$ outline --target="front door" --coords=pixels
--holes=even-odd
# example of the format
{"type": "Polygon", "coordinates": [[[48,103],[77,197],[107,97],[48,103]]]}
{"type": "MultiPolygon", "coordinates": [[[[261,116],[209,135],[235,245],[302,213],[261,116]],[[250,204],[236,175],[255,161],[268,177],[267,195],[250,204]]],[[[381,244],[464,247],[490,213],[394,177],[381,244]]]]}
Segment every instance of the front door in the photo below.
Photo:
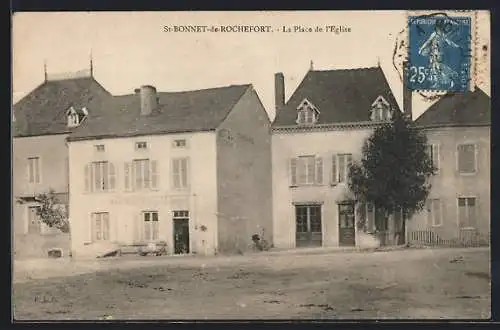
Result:
{"type": "Polygon", "coordinates": [[[296,217],[296,247],[313,246],[322,246],[322,234],[321,211],[321,205],[295,205],[296,217]]]}
{"type": "Polygon", "coordinates": [[[174,254],[189,254],[189,219],[174,219],[174,254]]]}
{"type": "Polygon", "coordinates": [[[346,202],[338,204],[339,214],[339,246],[355,246],[355,225],[354,206],[354,202],[346,202]]]}

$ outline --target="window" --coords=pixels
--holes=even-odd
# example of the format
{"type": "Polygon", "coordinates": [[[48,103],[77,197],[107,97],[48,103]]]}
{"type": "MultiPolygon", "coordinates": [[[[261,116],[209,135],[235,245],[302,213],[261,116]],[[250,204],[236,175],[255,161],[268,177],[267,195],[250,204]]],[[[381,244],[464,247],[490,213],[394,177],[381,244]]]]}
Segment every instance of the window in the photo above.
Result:
{"type": "Polygon", "coordinates": [[[77,113],[75,112],[70,112],[67,118],[68,118],[68,127],[74,127],[79,125],[79,117],[77,113]]]}
{"type": "Polygon", "coordinates": [[[431,161],[432,166],[433,166],[437,169],[439,169],[439,145],[435,144],[430,144],[426,146],[426,151],[431,161]]]}
{"type": "Polygon", "coordinates": [[[458,169],[459,173],[468,174],[476,172],[476,149],[475,144],[461,144],[463,145],[458,145],[457,149],[458,155],[458,169]]]}
{"type": "Polygon", "coordinates": [[[296,232],[299,233],[313,232],[314,233],[322,233],[321,216],[321,205],[296,205],[296,232]]]}
{"type": "Polygon", "coordinates": [[[296,122],[299,124],[314,124],[318,120],[319,112],[317,108],[310,102],[306,99],[305,98],[297,108],[298,112],[297,114],[297,118],[296,122]]]}
{"type": "Polygon", "coordinates": [[[149,241],[153,241],[158,240],[159,236],[159,227],[158,212],[154,211],[147,211],[143,213],[144,235],[145,240],[149,241]]]}
{"type": "Polygon", "coordinates": [[[142,141],[140,142],[136,142],[136,144],[135,145],[137,150],[142,150],[147,149],[147,143],[142,141]]]}
{"type": "Polygon", "coordinates": [[[38,214],[38,212],[40,208],[39,206],[30,206],[32,207],[28,207],[28,233],[33,233],[37,234],[41,233],[41,224],[40,217],[38,214]]]}
{"type": "Polygon", "coordinates": [[[105,161],[101,161],[97,162],[93,162],[85,166],[84,172],[85,180],[85,191],[107,191],[115,189],[116,184],[115,169],[113,164],[109,162],[105,161]]]}
{"type": "Polygon", "coordinates": [[[429,199],[426,203],[427,215],[428,225],[433,226],[441,226],[443,221],[442,216],[442,208],[441,203],[439,199],[429,199]]]}
{"type": "Polygon", "coordinates": [[[98,144],[100,145],[95,145],[95,150],[99,152],[104,152],[105,150],[105,148],[103,144],[98,144]]]}
{"type": "Polygon", "coordinates": [[[31,157],[33,158],[28,158],[28,182],[31,183],[40,183],[41,181],[40,157],[31,157]]]}
{"type": "Polygon", "coordinates": [[[392,118],[392,113],[390,108],[390,104],[387,102],[383,96],[378,96],[376,100],[372,103],[371,108],[371,120],[374,121],[384,121],[391,120],[392,118]]]}
{"type": "Polygon", "coordinates": [[[476,228],[476,198],[472,197],[462,197],[458,199],[458,206],[459,228],[476,228]]]}
{"type": "Polygon", "coordinates": [[[323,172],[322,158],[314,156],[300,156],[300,157],[291,159],[290,168],[291,166],[291,186],[303,185],[322,184],[323,178],[323,172]]]}
{"type": "Polygon", "coordinates": [[[185,148],[186,146],[186,140],[184,139],[177,139],[179,140],[174,140],[173,143],[174,147],[177,148],[185,148]]]}
{"type": "Polygon", "coordinates": [[[172,165],[173,167],[172,171],[173,177],[173,184],[174,188],[180,189],[187,188],[189,184],[188,177],[188,158],[176,158],[178,159],[173,159],[172,165]]]}
{"type": "Polygon", "coordinates": [[[348,177],[348,171],[349,167],[352,162],[352,154],[339,154],[333,155],[332,162],[332,184],[346,182],[348,177]]]}
{"type": "Polygon", "coordinates": [[[156,190],[159,184],[159,175],[157,166],[157,161],[153,160],[145,159],[137,159],[130,163],[125,163],[124,174],[125,190],[129,191],[145,189],[149,189],[156,190]]]}
{"type": "Polygon", "coordinates": [[[110,235],[109,230],[110,226],[109,221],[109,212],[100,212],[98,213],[92,213],[92,242],[102,241],[106,241],[110,239],[110,235]]]}
{"type": "Polygon", "coordinates": [[[185,210],[176,210],[178,211],[173,211],[173,218],[176,219],[188,219],[189,217],[189,211],[185,210]]]}

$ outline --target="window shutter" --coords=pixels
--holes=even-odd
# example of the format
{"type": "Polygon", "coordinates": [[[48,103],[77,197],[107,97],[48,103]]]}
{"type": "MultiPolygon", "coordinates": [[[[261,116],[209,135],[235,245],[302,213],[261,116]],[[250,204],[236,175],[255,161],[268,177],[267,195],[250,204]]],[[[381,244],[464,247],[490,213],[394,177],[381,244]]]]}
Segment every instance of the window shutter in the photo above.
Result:
{"type": "Polygon", "coordinates": [[[41,173],[40,158],[35,158],[35,169],[36,183],[40,183],[41,182],[40,177],[41,173]]]}
{"type": "Polygon", "coordinates": [[[131,167],[132,164],[128,162],[127,161],[124,165],[124,187],[126,191],[131,191],[132,189],[132,172],[131,167]]]}
{"type": "Polygon", "coordinates": [[[297,160],[296,158],[292,158],[291,160],[290,158],[290,182],[291,186],[296,186],[297,184],[297,160]]]}
{"type": "Polygon", "coordinates": [[[337,155],[333,155],[332,158],[332,166],[331,179],[331,183],[335,184],[336,183],[338,182],[338,178],[337,163],[337,155]]]}
{"type": "Polygon", "coordinates": [[[315,180],[316,184],[322,184],[323,182],[323,161],[321,157],[317,157],[316,160],[316,173],[315,180]]]}
{"type": "Polygon", "coordinates": [[[89,164],[86,164],[84,167],[84,172],[85,188],[85,192],[90,192],[90,168],[89,164]]]}
{"type": "Polygon", "coordinates": [[[189,183],[189,178],[188,174],[189,168],[189,163],[187,158],[181,160],[181,174],[182,172],[181,181],[181,185],[183,188],[188,187],[189,183]]]}
{"type": "Polygon", "coordinates": [[[151,189],[155,190],[158,189],[159,184],[158,179],[158,175],[157,162],[156,160],[152,160],[150,161],[151,183],[151,189]]]}
{"type": "Polygon", "coordinates": [[[427,200],[425,206],[427,213],[427,224],[428,226],[432,226],[433,222],[432,217],[432,205],[431,200],[427,200]]]}
{"type": "Polygon", "coordinates": [[[110,190],[114,190],[116,187],[116,176],[115,167],[113,163],[109,162],[108,165],[108,174],[109,188],[110,190]]]}
{"type": "Polygon", "coordinates": [[[180,163],[178,159],[173,159],[172,164],[172,180],[174,188],[179,188],[181,187],[180,176],[180,163]]]}
{"type": "Polygon", "coordinates": [[[144,231],[143,223],[142,214],[138,213],[140,214],[135,214],[134,219],[134,225],[135,223],[134,229],[135,227],[134,233],[134,237],[136,242],[141,242],[143,239],[143,229],[144,231]]]}
{"type": "Polygon", "coordinates": [[[439,145],[437,144],[432,146],[432,156],[433,162],[434,167],[438,169],[440,168],[439,163],[440,158],[439,149],[439,145]]]}

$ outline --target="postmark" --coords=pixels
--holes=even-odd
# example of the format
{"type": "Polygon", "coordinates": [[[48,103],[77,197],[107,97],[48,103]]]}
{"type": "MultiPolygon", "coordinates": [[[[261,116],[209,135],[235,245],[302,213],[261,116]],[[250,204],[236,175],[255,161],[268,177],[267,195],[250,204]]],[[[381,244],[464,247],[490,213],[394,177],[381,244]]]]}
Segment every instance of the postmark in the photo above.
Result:
{"type": "Polygon", "coordinates": [[[471,18],[466,16],[452,17],[442,13],[408,17],[408,72],[406,76],[408,88],[418,91],[464,92],[468,90],[471,79],[471,18]]]}

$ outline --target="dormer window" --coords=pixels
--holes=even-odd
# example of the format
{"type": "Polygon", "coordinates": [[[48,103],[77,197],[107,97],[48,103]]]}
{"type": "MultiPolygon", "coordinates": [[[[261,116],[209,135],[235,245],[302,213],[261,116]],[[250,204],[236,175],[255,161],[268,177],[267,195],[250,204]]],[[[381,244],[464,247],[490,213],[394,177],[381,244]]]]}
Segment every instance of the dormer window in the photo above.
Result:
{"type": "Polygon", "coordinates": [[[80,109],[76,109],[72,106],[67,110],[66,114],[67,118],[67,123],[68,127],[75,127],[77,126],[87,117],[88,113],[87,109],[84,107],[80,109]]]}
{"type": "Polygon", "coordinates": [[[385,99],[383,96],[380,96],[372,103],[371,108],[371,114],[370,119],[373,121],[388,121],[392,119],[392,111],[390,105],[385,99]]]}
{"type": "Polygon", "coordinates": [[[314,124],[318,121],[319,115],[319,111],[311,102],[306,99],[304,99],[297,108],[297,118],[296,123],[301,125],[314,124]]]}

